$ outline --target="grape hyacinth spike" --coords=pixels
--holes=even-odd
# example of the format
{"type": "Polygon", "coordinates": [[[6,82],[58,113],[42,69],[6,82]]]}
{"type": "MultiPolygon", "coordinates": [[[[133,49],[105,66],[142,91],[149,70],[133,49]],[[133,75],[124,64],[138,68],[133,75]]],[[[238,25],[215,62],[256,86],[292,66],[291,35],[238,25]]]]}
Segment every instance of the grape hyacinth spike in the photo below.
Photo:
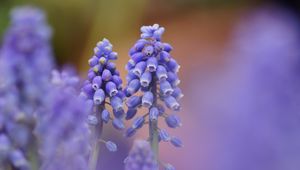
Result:
{"type": "Polygon", "coordinates": [[[157,24],[152,25],[154,26],[142,26],[140,30],[142,32],[140,38],[129,51],[130,59],[127,64],[126,67],[128,74],[126,78],[127,82],[127,85],[124,90],[125,95],[129,97],[126,103],[128,110],[126,115],[126,119],[134,118],[133,124],[126,132],[125,136],[130,137],[134,135],[138,129],[142,128],[144,124],[149,123],[149,142],[157,162],[159,162],[158,159],[159,142],[162,141],[168,142],[177,147],[184,146],[179,138],[171,138],[165,130],[160,130],[158,126],[158,122],[162,117],[170,128],[176,128],[181,126],[180,118],[177,114],[173,113],[170,114],[166,112],[167,108],[173,112],[178,112],[181,108],[179,101],[183,94],[178,86],[180,82],[177,74],[180,67],[176,61],[171,55],[170,53],[173,49],[171,45],[161,41],[165,29],[157,24]],[[147,109],[148,113],[143,116],[137,116],[136,109],[143,107],[147,109]],[[148,117],[148,121],[144,120],[148,117]]]}
{"type": "Polygon", "coordinates": [[[124,96],[122,89],[122,80],[116,68],[116,65],[111,61],[117,59],[117,53],[112,50],[113,46],[105,37],[102,41],[98,42],[94,50],[94,54],[88,61],[90,68],[88,72],[87,80],[83,84],[80,96],[82,98],[87,102],[91,104],[91,109],[87,119],[92,131],[92,149],[89,160],[89,170],[97,170],[97,163],[99,155],[99,149],[101,140],[105,145],[109,151],[116,151],[117,147],[114,143],[110,141],[106,141],[101,138],[103,128],[103,124],[107,123],[111,120],[112,124],[116,129],[121,130],[125,128],[123,121],[125,114],[123,108],[123,104],[124,96]],[[113,114],[108,111],[109,106],[112,110],[113,114]]]}

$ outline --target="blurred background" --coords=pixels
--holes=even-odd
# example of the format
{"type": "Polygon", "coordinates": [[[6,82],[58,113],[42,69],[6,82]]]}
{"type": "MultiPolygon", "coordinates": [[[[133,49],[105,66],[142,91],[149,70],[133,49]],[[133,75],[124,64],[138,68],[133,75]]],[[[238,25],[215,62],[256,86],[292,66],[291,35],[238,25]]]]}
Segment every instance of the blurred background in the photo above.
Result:
{"type": "MultiPolygon", "coordinates": [[[[182,138],[185,146],[181,149],[175,149],[168,144],[161,144],[161,160],[171,163],[180,170],[299,170],[300,164],[300,17],[300,8],[298,0],[225,0],[100,0],[0,0],[0,36],[1,40],[9,21],[9,12],[13,7],[23,5],[35,5],[45,10],[48,16],[48,20],[53,29],[53,45],[57,62],[61,65],[68,63],[74,64],[79,70],[81,75],[85,75],[88,68],[87,60],[91,57],[95,44],[104,37],[109,39],[114,46],[114,50],[120,54],[117,65],[124,79],[126,74],[124,67],[129,58],[127,53],[130,48],[139,37],[139,26],[157,23],[167,29],[162,40],[169,43],[174,47],[173,56],[181,66],[179,75],[181,79],[181,86],[185,96],[182,100],[182,108],[181,114],[183,125],[180,129],[172,130],[172,134],[182,138]]],[[[122,169],[122,162],[131,146],[129,142],[115,131],[108,131],[107,135],[118,141],[121,150],[118,154],[106,153],[106,157],[101,160],[103,170],[122,169]]],[[[144,138],[147,131],[141,131],[137,138],[144,138]]]]}

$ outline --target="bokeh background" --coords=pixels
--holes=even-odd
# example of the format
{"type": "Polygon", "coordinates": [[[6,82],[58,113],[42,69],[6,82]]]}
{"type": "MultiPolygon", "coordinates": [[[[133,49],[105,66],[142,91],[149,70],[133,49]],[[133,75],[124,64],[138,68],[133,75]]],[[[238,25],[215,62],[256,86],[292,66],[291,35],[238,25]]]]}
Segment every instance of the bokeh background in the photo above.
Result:
{"type": "MultiPolygon", "coordinates": [[[[271,1],[253,0],[125,0],[0,0],[0,39],[9,23],[9,12],[13,7],[23,5],[34,5],[43,8],[48,16],[48,20],[53,29],[53,44],[57,62],[61,65],[69,63],[74,64],[78,69],[80,74],[84,75],[88,68],[87,60],[93,53],[93,46],[104,37],[110,39],[115,49],[119,54],[117,65],[124,79],[126,74],[124,67],[129,58],[127,53],[130,48],[139,37],[139,26],[157,23],[165,27],[166,31],[163,37],[163,41],[168,42],[174,46],[173,56],[181,66],[179,75],[181,79],[181,86],[185,96],[182,100],[182,110],[180,114],[183,122],[183,127],[170,132],[182,138],[185,146],[181,149],[175,149],[168,144],[161,144],[160,156],[163,161],[171,163],[180,170],[299,170],[300,166],[300,22],[299,3],[295,0],[275,0],[271,1]]],[[[107,136],[117,140],[121,150],[116,154],[102,151],[105,156],[100,161],[103,170],[122,169],[122,162],[129,150],[133,139],[129,141],[108,127],[107,136]]],[[[141,131],[136,138],[142,138],[146,136],[146,131],[141,131]]]]}

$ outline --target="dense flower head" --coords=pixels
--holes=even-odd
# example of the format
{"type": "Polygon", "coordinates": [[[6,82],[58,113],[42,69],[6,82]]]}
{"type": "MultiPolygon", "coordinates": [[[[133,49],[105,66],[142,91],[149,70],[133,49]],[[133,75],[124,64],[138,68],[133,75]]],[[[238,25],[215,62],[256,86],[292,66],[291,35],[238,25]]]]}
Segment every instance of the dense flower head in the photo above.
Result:
{"type": "MultiPolygon", "coordinates": [[[[80,96],[88,101],[92,103],[93,107],[101,107],[102,120],[106,123],[113,117],[105,108],[104,110],[104,105],[108,103],[105,99],[109,99],[109,101],[115,116],[114,117],[119,120],[113,121],[113,125],[118,129],[123,129],[123,121],[119,121],[124,117],[123,110],[123,100],[124,96],[122,90],[122,81],[119,73],[115,65],[111,60],[117,60],[117,53],[112,51],[112,44],[106,39],[101,40],[103,41],[98,42],[96,47],[94,49],[94,56],[89,59],[89,64],[90,68],[88,72],[88,79],[84,82],[80,96]]],[[[95,120],[97,116],[91,119],[95,120]]]]}
{"type": "Polygon", "coordinates": [[[124,162],[125,164],[125,170],[158,170],[158,162],[157,162],[153,153],[150,146],[149,142],[142,140],[136,140],[134,143],[132,148],[128,156],[125,160],[124,162]]]}
{"type": "Polygon", "coordinates": [[[41,169],[43,170],[64,169],[69,170],[73,169],[78,170],[83,170],[87,169],[87,156],[89,149],[89,130],[86,122],[86,118],[88,110],[85,101],[81,100],[78,96],[76,87],[78,87],[79,81],[78,77],[69,73],[67,70],[60,73],[57,71],[53,71],[52,82],[52,93],[47,96],[47,106],[41,110],[38,119],[39,120],[35,132],[40,141],[40,148],[39,152],[42,159],[41,169]]]}
{"type": "Polygon", "coordinates": [[[5,65],[6,70],[4,75],[5,83],[8,87],[16,88],[18,97],[16,98],[22,98],[22,102],[19,102],[21,109],[25,111],[27,115],[30,114],[35,110],[37,105],[43,102],[43,96],[47,91],[48,82],[52,68],[54,68],[52,51],[50,43],[51,35],[51,28],[47,25],[44,13],[39,9],[32,7],[20,7],[13,10],[11,16],[11,24],[6,32],[2,47],[0,51],[0,56],[2,64],[5,65]]]}
{"type": "Polygon", "coordinates": [[[9,147],[8,152],[1,152],[0,167],[12,166],[17,169],[29,169],[29,165],[27,160],[28,156],[28,151],[31,145],[30,139],[33,139],[32,129],[35,124],[35,113],[45,102],[45,97],[49,90],[49,79],[51,71],[54,65],[50,41],[51,35],[51,31],[46,22],[45,16],[41,10],[33,7],[20,7],[13,10],[11,14],[11,23],[6,32],[0,51],[0,124],[1,144],[4,150],[9,147]]]}
{"type": "MultiPolygon", "coordinates": [[[[159,117],[164,117],[167,125],[172,128],[175,128],[181,126],[180,118],[175,114],[167,115],[165,107],[166,107],[173,111],[180,111],[180,106],[179,101],[183,94],[178,86],[180,82],[177,74],[180,67],[170,53],[173,49],[171,45],[161,41],[161,37],[165,29],[157,24],[152,25],[154,26],[145,26],[141,27],[141,37],[130,50],[129,54],[131,58],[126,67],[128,71],[127,80],[127,85],[125,89],[125,95],[130,98],[126,102],[127,107],[129,108],[125,119],[130,119],[134,117],[136,113],[136,109],[139,107],[145,107],[150,111],[148,113],[150,120],[158,120],[159,117]],[[158,104],[157,98],[166,105],[165,106],[158,104]]],[[[136,132],[134,131],[144,125],[145,119],[144,121],[145,116],[141,117],[137,117],[134,121],[132,126],[128,130],[126,136],[131,136],[136,132]]]]}

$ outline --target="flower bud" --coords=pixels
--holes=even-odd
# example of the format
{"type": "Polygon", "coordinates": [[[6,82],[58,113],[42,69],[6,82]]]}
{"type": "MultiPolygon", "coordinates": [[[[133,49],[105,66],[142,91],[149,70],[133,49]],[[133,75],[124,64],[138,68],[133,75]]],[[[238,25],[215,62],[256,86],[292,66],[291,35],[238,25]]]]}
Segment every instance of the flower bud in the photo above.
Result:
{"type": "Polygon", "coordinates": [[[166,124],[171,128],[176,128],[182,126],[180,119],[176,114],[170,114],[172,115],[168,115],[165,119],[166,124]]]}
{"type": "Polygon", "coordinates": [[[114,142],[108,141],[105,143],[106,148],[111,152],[116,152],[117,150],[117,146],[114,142]]]}

